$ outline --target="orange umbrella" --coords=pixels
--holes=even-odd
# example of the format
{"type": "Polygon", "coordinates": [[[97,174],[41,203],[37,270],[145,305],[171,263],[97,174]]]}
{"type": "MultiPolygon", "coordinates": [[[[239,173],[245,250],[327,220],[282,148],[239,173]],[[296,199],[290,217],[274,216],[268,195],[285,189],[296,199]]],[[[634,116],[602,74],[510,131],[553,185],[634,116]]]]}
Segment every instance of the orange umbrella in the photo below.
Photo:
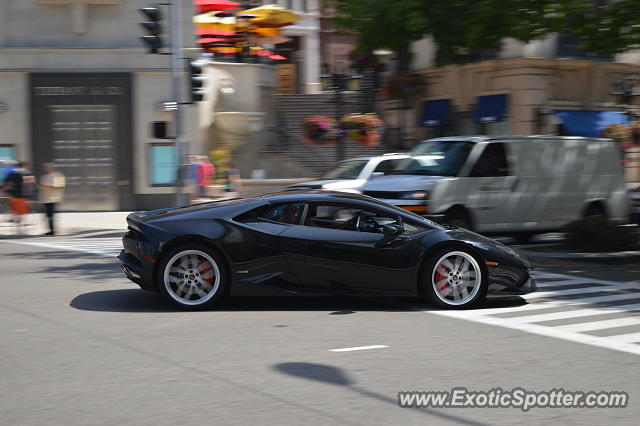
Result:
{"type": "Polygon", "coordinates": [[[193,4],[196,6],[199,12],[221,11],[224,10],[235,10],[240,8],[240,4],[229,0],[194,0],[193,4]]]}
{"type": "Polygon", "coordinates": [[[300,18],[297,14],[290,10],[276,4],[269,4],[246,10],[241,12],[244,15],[255,15],[255,17],[249,19],[249,21],[259,27],[274,27],[274,28],[286,26],[298,21],[300,18]]]}

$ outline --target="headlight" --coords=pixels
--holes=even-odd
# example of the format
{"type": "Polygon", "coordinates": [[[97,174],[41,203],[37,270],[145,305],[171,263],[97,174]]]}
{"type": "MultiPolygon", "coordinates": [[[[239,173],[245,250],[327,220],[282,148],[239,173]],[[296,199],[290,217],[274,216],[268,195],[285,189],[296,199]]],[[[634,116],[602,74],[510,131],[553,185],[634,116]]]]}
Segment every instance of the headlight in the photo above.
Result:
{"type": "Polygon", "coordinates": [[[411,192],[407,192],[399,193],[399,198],[402,199],[407,199],[420,200],[427,199],[428,197],[428,192],[424,191],[409,191],[411,192]]]}

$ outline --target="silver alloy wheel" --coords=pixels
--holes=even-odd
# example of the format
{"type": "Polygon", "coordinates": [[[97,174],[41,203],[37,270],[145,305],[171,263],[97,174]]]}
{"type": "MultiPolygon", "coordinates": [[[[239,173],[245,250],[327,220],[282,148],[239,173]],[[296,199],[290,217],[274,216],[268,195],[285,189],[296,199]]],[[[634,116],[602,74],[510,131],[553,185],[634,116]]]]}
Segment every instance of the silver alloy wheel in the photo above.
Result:
{"type": "Polygon", "coordinates": [[[446,253],[436,263],[433,270],[431,279],[435,295],[445,304],[455,306],[460,306],[468,303],[474,299],[480,290],[482,281],[481,271],[480,267],[474,257],[467,253],[462,251],[454,251],[446,253]]]}
{"type": "Polygon", "coordinates": [[[179,303],[184,305],[195,306],[200,305],[207,302],[215,295],[219,288],[220,284],[220,271],[217,264],[209,254],[199,250],[185,250],[174,255],[165,266],[164,275],[164,283],[167,294],[179,303]]]}

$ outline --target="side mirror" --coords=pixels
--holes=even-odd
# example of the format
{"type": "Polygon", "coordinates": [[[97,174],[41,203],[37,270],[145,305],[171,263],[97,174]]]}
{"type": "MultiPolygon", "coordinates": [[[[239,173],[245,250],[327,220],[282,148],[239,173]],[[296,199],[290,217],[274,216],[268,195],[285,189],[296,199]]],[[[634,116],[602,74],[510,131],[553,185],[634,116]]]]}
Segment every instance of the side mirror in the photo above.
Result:
{"type": "Polygon", "coordinates": [[[387,224],[382,226],[382,231],[383,235],[388,238],[392,239],[396,237],[401,234],[404,230],[401,226],[397,225],[393,225],[387,224]]]}

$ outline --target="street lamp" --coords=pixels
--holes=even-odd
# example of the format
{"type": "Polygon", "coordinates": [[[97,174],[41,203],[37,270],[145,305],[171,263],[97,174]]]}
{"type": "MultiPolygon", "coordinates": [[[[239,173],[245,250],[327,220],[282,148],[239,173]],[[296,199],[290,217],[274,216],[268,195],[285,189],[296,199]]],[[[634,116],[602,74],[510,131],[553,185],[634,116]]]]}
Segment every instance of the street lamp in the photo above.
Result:
{"type": "MultiPolygon", "coordinates": [[[[360,76],[354,75],[348,75],[344,73],[332,72],[333,73],[324,72],[321,76],[322,91],[333,92],[333,99],[327,102],[335,104],[335,118],[339,126],[344,115],[344,106],[352,102],[344,99],[343,92],[355,90],[359,90],[359,84],[360,76]]],[[[341,161],[345,159],[344,138],[344,131],[341,127],[339,133],[336,143],[336,160],[341,161]]],[[[324,71],[328,71],[328,64],[323,64],[324,71]]]]}

